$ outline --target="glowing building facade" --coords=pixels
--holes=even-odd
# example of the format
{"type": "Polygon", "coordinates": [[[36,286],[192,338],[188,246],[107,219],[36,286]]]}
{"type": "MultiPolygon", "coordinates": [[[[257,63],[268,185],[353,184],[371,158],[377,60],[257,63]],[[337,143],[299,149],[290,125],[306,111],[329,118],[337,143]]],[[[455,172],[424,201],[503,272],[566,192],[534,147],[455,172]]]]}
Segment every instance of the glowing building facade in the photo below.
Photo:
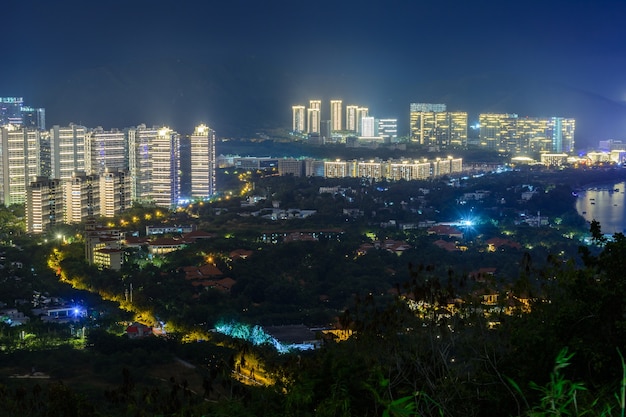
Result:
{"type": "Polygon", "coordinates": [[[85,157],[86,173],[102,174],[107,169],[115,169],[124,170],[128,169],[128,141],[125,133],[116,129],[109,131],[105,131],[100,127],[88,132],[85,145],[85,157]]]}
{"type": "Polygon", "coordinates": [[[307,134],[315,133],[319,134],[321,126],[321,100],[310,100],[308,109],[307,110],[307,134]]]}
{"type": "Polygon", "coordinates": [[[466,112],[449,112],[445,111],[445,105],[439,104],[417,103],[411,103],[410,119],[411,141],[425,146],[443,149],[453,147],[461,147],[467,145],[467,132],[468,120],[466,112]]]}
{"type": "Polygon", "coordinates": [[[27,200],[25,205],[27,228],[28,232],[33,233],[42,233],[51,227],[63,222],[63,194],[60,181],[56,179],[50,179],[46,177],[37,177],[34,181],[30,183],[27,189],[27,200]]]}
{"type": "Polygon", "coordinates": [[[50,131],[51,177],[62,181],[71,179],[75,171],[86,171],[85,160],[85,142],[87,134],[87,129],[82,126],[72,124],[66,127],[54,126],[50,131]]]}
{"type": "Polygon", "coordinates": [[[75,223],[79,223],[85,220],[89,217],[101,215],[99,207],[100,201],[98,176],[87,175],[83,172],[75,172],[71,179],[63,181],[62,185],[64,196],[64,205],[63,217],[64,223],[70,224],[75,223]]]}
{"type": "Polygon", "coordinates": [[[357,111],[359,107],[360,106],[354,105],[350,105],[346,106],[346,130],[352,132],[356,132],[357,128],[357,111]]]}
{"type": "Polygon", "coordinates": [[[216,166],[215,143],[215,134],[214,130],[203,124],[196,127],[190,138],[191,154],[191,167],[190,171],[191,185],[191,197],[194,199],[207,199],[215,193],[215,170],[216,166]]]}
{"type": "Polygon", "coordinates": [[[330,106],[331,114],[330,112],[331,132],[337,132],[343,130],[342,116],[343,118],[342,100],[330,100],[330,106]]]}
{"type": "Polygon", "coordinates": [[[103,217],[111,218],[131,207],[131,178],[129,172],[125,170],[107,169],[99,176],[100,215],[103,217]]]}
{"type": "Polygon", "coordinates": [[[7,125],[0,128],[0,202],[6,205],[26,203],[26,189],[33,178],[42,175],[41,169],[42,165],[40,155],[41,133],[38,129],[20,127],[13,125],[7,125]]]}
{"type": "Polygon", "coordinates": [[[303,133],[306,131],[305,106],[301,105],[292,106],[292,132],[303,133]]]}
{"type": "Polygon", "coordinates": [[[521,117],[516,114],[481,114],[479,118],[480,128],[480,138],[479,142],[481,146],[503,152],[509,152],[515,155],[529,155],[534,153],[559,152],[571,153],[574,149],[575,120],[570,118],[554,117],[549,118],[521,117]]]}

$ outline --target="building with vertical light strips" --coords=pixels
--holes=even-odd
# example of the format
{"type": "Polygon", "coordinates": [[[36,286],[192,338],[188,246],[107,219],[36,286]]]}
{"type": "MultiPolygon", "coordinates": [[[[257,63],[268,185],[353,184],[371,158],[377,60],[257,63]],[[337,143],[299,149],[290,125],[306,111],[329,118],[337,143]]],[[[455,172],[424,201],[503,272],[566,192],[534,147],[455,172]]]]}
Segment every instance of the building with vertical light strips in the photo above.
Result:
{"type": "Polygon", "coordinates": [[[140,124],[135,128],[127,129],[129,156],[129,169],[131,177],[131,197],[132,201],[145,202],[149,201],[151,197],[152,161],[150,148],[155,138],[158,134],[158,127],[147,128],[145,124],[140,124]]]}
{"type": "Polygon", "coordinates": [[[449,112],[445,111],[445,105],[422,103],[412,103],[410,114],[410,127],[411,141],[425,146],[442,149],[453,147],[461,147],[467,145],[467,136],[468,118],[466,112],[449,112]],[[423,110],[433,109],[430,111],[423,111],[423,110]]]}
{"type": "Polygon", "coordinates": [[[307,133],[320,133],[321,125],[321,100],[310,100],[308,109],[307,110],[307,133]]]}
{"type": "Polygon", "coordinates": [[[355,132],[357,131],[357,111],[359,107],[360,106],[354,105],[349,105],[347,106],[346,107],[346,128],[345,126],[346,131],[355,132]]]}
{"type": "Polygon", "coordinates": [[[363,136],[361,135],[363,135],[362,130],[363,132],[363,118],[368,117],[369,115],[369,109],[365,107],[358,107],[356,110],[356,129],[357,135],[363,136]]]}
{"type": "Polygon", "coordinates": [[[125,132],[114,129],[110,131],[104,131],[102,127],[98,127],[87,134],[85,146],[85,160],[86,172],[92,174],[101,174],[107,169],[118,169],[123,170],[128,169],[128,142],[125,132]]]}
{"type": "Polygon", "coordinates": [[[97,175],[88,175],[84,172],[75,172],[71,179],[63,181],[62,186],[64,193],[64,214],[63,219],[65,223],[69,224],[82,222],[89,217],[98,216],[100,215],[99,179],[97,175]]]}
{"type": "Polygon", "coordinates": [[[0,198],[0,203],[7,205],[26,203],[26,190],[31,180],[35,177],[42,175],[41,169],[42,165],[40,148],[41,140],[41,130],[11,125],[7,125],[0,128],[0,198]]]}
{"type": "Polygon", "coordinates": [[[302,133],[306,132],[305,106],[301,105],[293,105],[292,108],[292,131],[298,133],[302,133]]]}
{"type": "Polygon", "coordinates": [[[333,178],[356,177],[356,161],[345,161],[338,160],[334,161],[324,161],[324,178],[333,178]]]}
{"type": "Polygon", "coordinates": [[[206,199],[215,194],[215,170],[216,166],[215,143],[215,131],[203,123],[195,128],[194,133],[190,136],[191,156],[191,167],[190,171],[191,185],[191,198],[196,199],[206,199]]]}
{"type": "Polygon", "coordinates": [[[438,158],[432,161],[422,160],[423,161],[411,160],[389,160],[385,161],[379,160],[361,161],[354,160],[346,161],[340,160],[324,162],[324,177],[329,178],[355,177],[371,179],[377,181],[382,180],[423,180],[444,175],[459,174],[463,172],[463,164],[461,158],[447,157],[449,158],[438,158]]]}
{"type": "Polygon", "coordinates": [[[167,127],[159,129],[157,135],[153,137],[150,146],[150,154],[152,174],[151,175],[151,190],[148,198],[158,206],[169,207],[175,207],[178,203],[180,195],[180,135],[176,132],[167,127]]]}
{"type": "Polygon", "coordinates": [[[547,118],[529,117],[520,117],[516,114],[481,114],[479,118],[480,128],[480,135],[479,142],[481,146],[491,149],[512,153],[516,155],[529,155],[534,153],[559,152],[571,153],[574,149],[575,120],[570,118],[554,117],[547,118]]]}
{"type": "Polygon", "coordinates": [[[28,232],[33,233],[42,233],[63,221],[63,194],[60,181],[56,179],[50,179],[46,177],[36,177],[34,181],[30,183],[27,189],[27,195],[25,207],[27,227],[28,232]]]}
{"type": "Polygon", "coordinates": [[[404,180],[408,181],[413,180],[424,180],[431,177],[431,163],[427,161],[413,161],[406,160],[402,161],[393,161],[389,163],[388,175],[388,179],[393,181],[404,180]]]}
{"type": "Polygon", "coordinates": [[[50,131],[51,177],[62,181],[71,179],[75,171],[86,171],[85,160],[85,142],[87,134],[87,129],[83,126],[71,124],[69,126],[63,127],[56,125],[50,131]]]}
{"type": "Polygon", "coordinates": [[[343,131],[343,121],[342,116],[343,118],[342,100],[330,100],[330,108],[331,112],[330,113],[331,131],[334,132],[343,131]]]}
{"type": "Polygon", "coordinates": [[[100,215],[103,217],[111,218],[131,207],[131,178],[129,172],[125,170],[107,169],[99,176],[100,215]]]}

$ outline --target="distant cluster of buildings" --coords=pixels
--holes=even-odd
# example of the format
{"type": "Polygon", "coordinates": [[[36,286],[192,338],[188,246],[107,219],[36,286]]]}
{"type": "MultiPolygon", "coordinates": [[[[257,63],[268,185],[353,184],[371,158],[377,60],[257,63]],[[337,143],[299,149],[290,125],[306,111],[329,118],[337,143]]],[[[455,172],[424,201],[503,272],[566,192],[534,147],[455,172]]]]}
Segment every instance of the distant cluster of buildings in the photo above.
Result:
{"type": "Polygon", "coordinates": [[[344,113],[342,100],[330,100],[330,116],[327,120],[322,118],[322,100],[310,100],[308,108],[303,105],[292,106],[292,130],[294,134],[307,135],[309,140],[321,143],[344,141],[348,138],[357,137],[362,141],[389,143],[398,141],[398,124],[396,118],[376,118],[369,115],[369,108],[358,105],[347,105],[344,113]]]}
{"type": "Polygon", "coordinates": [[[37,108],[39,117],[34,123],[21,98],[0,98],[2,105],[0,132],[0,205],[25,204],[29,232],[42,232],[53,224],[81,222],[90,216],[112,217],[131,206],[132,202],[146,202],[165,207],[175,207],[181,198],[181,178],[183,170],[190,174],[190,191],[186,198],[205,199],[215,194],[215,131],[206,125],[197,125],[192,135],[184,136],[167,127],[149,127],[142,125],[121,130],[116,129],[90,128],[74,124],[45,129],[45,111],[37,108]],[[189,167],[181,167],[181,154],[183,150],[187,151],[189,167]]]}
{"type": "MultiPolygon", "coordinates": [[[[488,113],[479,115],[479,135],[476,144],[483,148],[527,156],[542,153],[571,153],[574,149],[575,120],[571,118],[557,117],[520,117],[516,114],[498,114],[488,113]]],[[[337,142],[393,143],[398,141],[398,120],[394,118],[380,119],[370,116],[368,108],[356,105],[347,105],[344,113],[341,100],[331,100],[329,116],[326,120],[322,116],[322,100],[310,100],[308,108],[299,104],[292,107],[292,131],[296,134],[305,135],[309,141],[322,143],[337,142]]],[[[434,150],[464,147],[468,145],[468,113],[463,111],[448,111],[446,104],[438,103],[410,103],[409,114],[410,127],[409,138],[410,142],[422,145],[434,150]]]]}
{"type": "Polygon", "coordinates": [[[304,159],[290,158],[255,157],[225,156],[221,155],[218,158],[218,167],[232,167],[243,170],[254,170],[275,169],[279,175],[307,176],[318,176],[326,178],[341,178],[348,177],[395,181],[402,180],[423,180],[463,172],[463,162],[462,158],[449,157],[445,158],[414,160],[403,159],[399,160],[383,160],[379,159],[367,160],[337,160],[331,161],[308,158],[304,159]]]}

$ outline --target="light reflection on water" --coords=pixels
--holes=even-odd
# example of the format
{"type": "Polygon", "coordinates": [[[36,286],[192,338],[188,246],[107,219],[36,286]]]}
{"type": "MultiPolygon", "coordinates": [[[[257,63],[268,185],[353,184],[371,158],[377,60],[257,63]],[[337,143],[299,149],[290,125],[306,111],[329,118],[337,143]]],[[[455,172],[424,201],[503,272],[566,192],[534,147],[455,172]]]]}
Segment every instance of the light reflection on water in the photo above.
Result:
{"type": "Polygon", "coordinates": [[[576,204],[577,211],[589,222],[594,219],[600,222],[602,232],[605,234],[612,234],[618,232],[623,232],[626,228],[626,192],[626,182],[608,185],[598,186],[590,186],[584,191],[579,192],[576,204]]]}

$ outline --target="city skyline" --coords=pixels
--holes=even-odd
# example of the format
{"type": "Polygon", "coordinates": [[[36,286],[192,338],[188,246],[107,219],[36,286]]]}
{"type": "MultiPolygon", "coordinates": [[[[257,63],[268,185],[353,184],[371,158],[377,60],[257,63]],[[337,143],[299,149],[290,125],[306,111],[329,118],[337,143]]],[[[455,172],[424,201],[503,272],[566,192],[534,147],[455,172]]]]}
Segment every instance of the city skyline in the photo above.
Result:
{"type": "MultiPolygon", "coordinates": [[[[350,0],[334,5],[327,14],[305,13],[306,4],[278,2],[252,3],[244,0],[215,4],[183,2],[173,7],[166,1],[87,3],[70,0],[61,3],[38,0],[29,3],[11,2],[6,5],[6,34],[19,34],[19,43],[7,36],[4,43],[6,60],[0,71],[0,96],[27,96],[30,102],[47,109],[48,125],[130,126],[141,120],[149,125],[164,124],[177,130],[205,121],[224,136],[253,136],[257,131],[290,125],[289,116],[282,111],[285,105],[315,95],[325,100],[343,95],[344,105],[349,102],[370,103],[370,113],[401,118],[409,102],[446,102],[450,108],[468,111],[471,124],[481,113],[518,113],[543,117],[558,115],[576,119],[580,146],[608,139],[623,139],[626,135],[626,76],[622,72],[626,58],[625,2],[614,0],[583,2],[529,0],[523,4],[503,3],[490,0],[467,2],[448,0],[427,5],[407,1],[375,2],[365,8],[350,0]],[[111,26],[117,30],[99,30],[111,26]]],[[[408,132],[408,122],[398,128],[408,132]]]]}

